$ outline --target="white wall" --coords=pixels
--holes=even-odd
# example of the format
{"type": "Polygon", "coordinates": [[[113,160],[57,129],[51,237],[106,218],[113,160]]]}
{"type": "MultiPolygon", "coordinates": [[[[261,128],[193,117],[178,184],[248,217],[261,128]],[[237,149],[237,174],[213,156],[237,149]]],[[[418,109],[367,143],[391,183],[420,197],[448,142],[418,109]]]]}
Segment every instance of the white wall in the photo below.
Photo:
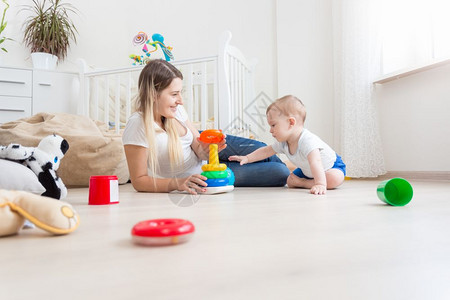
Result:
{"type": "MultiPolygon", "coordinates": [[[[63,69],[74,68],[75,59],[82,56],[92,65],[110,67],[130,65],[128,55],[138,50],[131,45],[132,37],[140,30],[150,33],[159,32],[165,36],[167,44],[174,47],[174,53],[177,59],[216,54],[218,36],[223,30],[230,29],[233,33],[233,43],[239,46],[247,56],[255,56],[258,60],[256,83],[256,93],[263,92],[273,99],[286,94],[294,94],[305,102],[308,112],[306,126],[334,147],[332,32],[332,17],[331,0],[289,0],[215,1],[199,0],[189,1],[177,0],[163,1],[151,0],[145,1],[133,0],[122,3],[103,0],[88,1],[72,0],[73,4],[83,13],[74,19],[80,31],[78,43],[72,47],[66,62],[58,67],[63,69]]],[[[398,80],[377,87],[377,99],[384,153],[387,171],[450,171],[450,83],[450,65],[398,80]]],[[[30,0],[18,0],[8,13],[9,21],[7,33],[19,42],[7,44],[8,50],[7,60],[9,64],[32,67],[28,51],[21,43],[21,26],[24,16],[16,14],[18,6],[30,0]]]]}
{"type": "MultiPolygon", "coordinates": [[[[376,93],[381,137],[387,171],[450,171],[450,66],[446,66],[377,86],[376,93]]],[[[306,104],[308,113],[306,126],[321,137],[334,148],[340,146],[333,144],[334,139],[333,82],[332,0],[277,0],[278,96],[293,94],[299,97],[306,104]]]]}
{"type": "MultiPolygon", "coordinates": [[[[176,59],[182,59],[217,54],[219,34],[228,29],[233,33],[232,43],[238,46],[246,56],[258,58],[255,89],[257,93],[262,91],[273,97],[276,90],[275,0],[261,0],[241,1],[237,0],[221,1],[195,0],[190,1],[180,0],[138,0],[120,1],[98,0],[93,1],[77,0],[66,1],[75,6],[81,13],[73,18],[79,32],[78,43],[73,45],[65,62],[57,67],[61,70],[76,69],[76,58],[83,57],[89,64],[99,67],[119,67],[131,65],[130,53],[141,54],[140,48],[132,46],[131,40],[140,30],[149,34],[160,33],[165,37],[166,44],[172,47],[176,59]]],[[[31,67],[29,52],[22,43],[22,24],[27,13],[16,14],[22,4],[30,4],[30,0],[9,1],[12,6],[7,15],[9,23],[6,33],[17,41],[6,44],[9,51],[5,59],[8,65],[31,67]]]]}
{"type": "Polygon", "coordinates": [[[305,127],[319,136],[332,147],[334,147],[333,72],[332,4],[331,0],[277,0],[277,7],[278,85],[278,97],[290,94],[297,96],[306,105],[307,113],[305,127]]]}
{"type": "Polygon", "coordinates": [[[450,86],[449,82],[450,74],[450,66],[445,66],[376,86],[376,94],[380,124],[380,128],[386,166],[387,171],[450,171],[450,86]]]}

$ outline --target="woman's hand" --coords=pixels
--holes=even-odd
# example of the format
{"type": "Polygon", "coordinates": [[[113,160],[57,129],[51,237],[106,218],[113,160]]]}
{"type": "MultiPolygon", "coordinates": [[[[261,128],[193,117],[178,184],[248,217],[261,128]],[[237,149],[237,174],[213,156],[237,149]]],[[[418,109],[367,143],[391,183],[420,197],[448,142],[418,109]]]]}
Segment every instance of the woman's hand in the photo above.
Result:
{"type": "Polygon", "coordinates": [[[179,185],[178,190],[183,191],[185,191],[191,194],[195,195],[198,193],[205,192],[206,190],[205,188],[207,185],[204,181],[208,179],[206,177],[199,174],[194,174],[184,179],[184,181],[179,185]]]}
{"type": "MultiPolygon", "coordinates": [[[[209,143],[205,143],[201,141],[199,137],[197,137],[197,140],[200,146],[200,151],[201,155],[197,155],[204,160],[208,160],[209,156],[209,143]]],[[[224,133],[224,137],[222,141],[216,145],[218,145],[218,152],[220,152],[226,148],[227,147],[226,142],[226,136],[224,133]]]]}
{"type": "Polygon", "coordinates": [[[219,143],[218,144],[218,152],[220,152],[226,148],[227,147],[226,140],[226,134],[223,134],[223,140],[219,143]]]}
{"type": "Polygon", "coordinates": [[[228,158],[230,162],[231,161],[236,161],[240,162],[240,165],[243,165],[249,163],[249,161],[248,156],[238,156],[234,155],[236,156],[231,156],[228,158]]]}
{"type": "MultiPolygon", "coordinates": [[[[199,138],[200,138],[200,134],[199,132],[193,124],[188,120],[186,120],[185,123],[190,130],[193,134],[194,138],[191,147],[199,159],[204,160],[208,160],[209,158],[209,146],[210,144],[202,142],[199,138]]],[[[226,142],[226,135],[222,133],[223,135],[223,140],[219,143],[218,144],[218,152],[219,152],[223,150],[227,147],[226,142]]]]}

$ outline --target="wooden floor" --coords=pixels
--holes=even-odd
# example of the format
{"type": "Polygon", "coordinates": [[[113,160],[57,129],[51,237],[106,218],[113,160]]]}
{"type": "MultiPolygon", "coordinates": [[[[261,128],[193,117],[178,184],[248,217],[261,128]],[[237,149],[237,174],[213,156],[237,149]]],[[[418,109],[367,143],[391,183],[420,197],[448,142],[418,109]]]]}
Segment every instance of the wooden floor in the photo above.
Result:
{"type": "Polygon", "coordinates": [[[104,206],[88,206],[88,189],[70,189],[68,200],[81,215],[81,224],[78,230],[66,236],[53,237],[38,229],[22,230],[19,235],[0,239],[0,299],[212,299],[450,299],[450,182],[411,181],[414,191],[414,199],[406,207],[393,207],[383,204],[376,196],[377,180],[348,180],[342,187],[323,196],[312,196],[307,191],[282,188],[237,188],[234,192],[220,195],[205,195],[195,199],[185,195],[136,193],[130,185],[120,186],[120,204],[104,206]],[[130,233],[132,226],[143,219],[166,218],[186,218],[196,225],[196,233],[188,243],[166,247],[143,247],[132,244],[130,233]]]}

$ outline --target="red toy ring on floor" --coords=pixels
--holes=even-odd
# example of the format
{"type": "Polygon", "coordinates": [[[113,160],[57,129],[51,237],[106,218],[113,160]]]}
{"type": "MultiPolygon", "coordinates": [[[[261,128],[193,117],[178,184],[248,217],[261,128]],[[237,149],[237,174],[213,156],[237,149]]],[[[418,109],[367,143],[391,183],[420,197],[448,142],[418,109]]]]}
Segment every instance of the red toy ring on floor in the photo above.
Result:
{"type": "Polygon", "coordinates": [[[205,143],[219,143],[223,140],[224,136],[224,135],[221,130],[213,129],[209,129],[201,132],[200,137],[200,141],[204,142],[205,143]]]}
{"type": "Polygon", "coordinates": [[[143,245],[165,245],[176,244],[188,241],[194,233],[195,229],[194,225],[190,221],[182,219],[155,219],[138,222],[133,228],[131,232],[133,240],[135,243],[143,245]]]}

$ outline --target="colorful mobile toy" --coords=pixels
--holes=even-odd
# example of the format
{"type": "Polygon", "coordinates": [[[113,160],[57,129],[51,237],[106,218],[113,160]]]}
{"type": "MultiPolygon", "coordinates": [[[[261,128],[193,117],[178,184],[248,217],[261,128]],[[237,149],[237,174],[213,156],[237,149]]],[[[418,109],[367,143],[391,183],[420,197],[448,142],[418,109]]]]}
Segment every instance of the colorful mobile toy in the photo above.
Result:
{"type": "Polygon", "coordinates": [[[160,34],[155,32],[152,36],[150,40],[145,32],[139,32],[133,39],[133,45],[137,46],[138,45],[143,45],[142,50],[144,53],[144,55],[139,55],[131,54],[129,57],[134,60],[133,65],[145,65],[150,58],[151,54],[158,50],[158,45],[160,46],[163,52],[166,61],[174,60],[174,57],[171,51],[173,48],[164,44],[164,37],[160,34]],[[149,49],[149,46],[154,48],[149,49]]]}
{"type": "Polygon", "coordinates": [[[217,143],[219,143],[225,138],[221,130],[210,129],[203,131],[200,135],[200,141],[205,143],[209,143],[209,163],[202,166],[203,172],[200,174],[208,178],[205,182],[209,185],[206,188],[206,192],[203,194],[213,194],[229,192],[234,189],[234,175],[231,169],[230,169],[224,164],[219,163],[218,151],[218,147],[217,143]]]}

